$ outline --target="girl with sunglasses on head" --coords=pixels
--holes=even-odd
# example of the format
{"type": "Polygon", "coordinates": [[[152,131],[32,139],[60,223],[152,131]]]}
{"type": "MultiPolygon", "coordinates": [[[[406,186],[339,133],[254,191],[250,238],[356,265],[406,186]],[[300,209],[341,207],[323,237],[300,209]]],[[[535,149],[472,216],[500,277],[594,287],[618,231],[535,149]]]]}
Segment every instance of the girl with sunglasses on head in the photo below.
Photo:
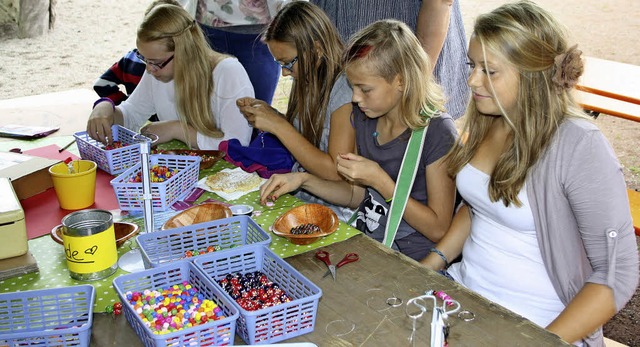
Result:
{"type": "MultiPolygon", "coordinates": [[[[265,102],[252,98],[241,98],[236,102],[251,125],[258,129],[275,135],[290,152],[297,161],[291,171],[306,171],[329,180],[340,180],[335,161],[339,154],[353,152],[355,140],[355,131],[350,121],[352,92],[342,71],[341,56],[344,46],[335,28],[321,9],[306,1],[294,1],[286,5],[278,12],[265,31],[263,38],[274,58],[282,67],[282,76],[292,76],[293,80],[287,111],[284,116],[265,102]]],[[[332,207],[342,221],[349,219],[354,212],[349,209],[332,207]]],[[[296,196],[308,202],[322,202],[313,196],[300,191],[296,196]]]]}
{"type": "Polygon", "coordinates": [[[308,173],[294,173],[272,176],[260,189],[262,203],[276,199],[281,195],[302,188],[333,203],[358,209],[356,227],[367,235],[381,242],[385,239],[390,207],[397,184],[405,184],[398,179],[401,165],[414,165],[402,161],[413,137],[428,125],[424,139],[418,135],[419,150],[412,145],[410,151],[418,151],[414,183],[408,188],[409,194],[406,207],[394,238],[390,237],[393,248],[416,260],[422,259],[448,229],[453,214],[455,191],[453,180],[448,176],[443,158],[453,145],[457,134],[452,117],[444,112],[444,97],[441,88],[434,80],[429,59],[418,40],[406,24],[395,20],[382,20],[369,25],[354,36],[345,52],[345,70],[350,83],[353,87],[353,101],[358,107],[354,108],[353,119],[356,132],[356,152],[341,152],[337,160],[337,171],[347,180],[341,181],[330,181],[308,173]]]}
{"type": "Polygon", "coordinates": [[[237,138],[244,145],[249,143],[252,130],[234,102],[240,97],[253,97],[254,91],[245,70],[235,58],[213,51],[208,45],[200,28],[182,7],[173,5],[158,5],[147,13],[137,32],[138,58],[146,64],[146,70],[139,84],[126,101],[116,107],[109,99],[102,98],[95,104],[87,125],[87,131],[91,137],[104,143],[112,143],[111,126],[116,123],[132,130],[157,135],[159,144],[172,140],[180,140],[192,148],[207,149],[217,149],[220,141],[237,138]],[[156,113],[159,121],[145,125],[149,117],[156,113]]]}
{"type": "Polygon", "coordinates": [[[466,114],[465,141],[458,141],[445,160],[465,204],[457,213],[447,234],[423,263],[435,270],[447,269],[448,261],[462,255],[462,261],[449,266],[447,273],[464,286],[544,327],[567,341],[578,345],[603,346],[602,327],[632,296],[638,283],[638,253],[622,170],[613,150],[601,132],[585,115],[573,98],[572,90],[583,70],[581,52],[568,44],[563,26],[546,11],[528,0],[504,5],[477,18],[469,44],[468,55],[470,70],[468,81],[473,97],[466,114]]]}

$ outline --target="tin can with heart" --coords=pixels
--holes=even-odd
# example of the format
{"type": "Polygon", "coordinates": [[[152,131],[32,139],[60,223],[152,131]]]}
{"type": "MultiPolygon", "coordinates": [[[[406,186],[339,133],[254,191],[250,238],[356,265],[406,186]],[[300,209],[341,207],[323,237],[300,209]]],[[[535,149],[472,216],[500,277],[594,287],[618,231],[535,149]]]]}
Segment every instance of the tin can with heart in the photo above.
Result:
{"type": "Polygon", "coordinates": [[[62,219],[63,231],[62,235],[67,263],[71,278],[81,281],[91,281],[105,278],[113,274],[117,269],[117,251],[113,221],[113,215],[107,210],[91,209],[74,212],[67,215],[62,219]]]}

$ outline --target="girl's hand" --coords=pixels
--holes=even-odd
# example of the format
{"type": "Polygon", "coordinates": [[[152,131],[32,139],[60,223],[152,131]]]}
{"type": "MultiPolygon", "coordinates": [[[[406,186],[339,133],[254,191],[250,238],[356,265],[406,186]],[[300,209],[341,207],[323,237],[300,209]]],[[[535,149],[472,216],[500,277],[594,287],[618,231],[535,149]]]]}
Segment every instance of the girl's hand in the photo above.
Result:
{"type": "Polygon", "coordinates": [[[288,173],[286,174],[273,174],[260,188],[260,203],[263,205],[270,201],[275,201],[280,196],[300,188],[304,182],[304,173],[288,173]]]}
{"type": "Polygon", "coordinates": [[[157,141],[154,142],[154,145],[164,143],[172,140],[178,138],[175,131],[180,132],[182,131],[182,127],[179,121],[171,121],[161,121],[153,122],[147,125],[140,129],[140,134],[152,134],[157,136],[157,141]]]}
{"type": "Polygon", "coordinates": [[[279,127],[280,122],[286,121],[282,115],[279,112],[264,101],[252,98],[242,98],[237,99],[236,103],[240,111],[245,117],[250,125],[257,129],[275,134],[275,133],[279,127]]]}
{"type": "Polygon", "coordinates": [[[386,176],[386,173],[381,168],[377,162],[373,161],[352,153],[340,154],[337,159],[337,172],[344,177],[348,182],[363,186],[376,187],[375,183],[382,177],[386,176]]]}
{"type": "Polygon", "coordinates": [[[87,125],[87,132],[89,136],[95,140],[107,145],[112,144],[113,140],[111,131],[111,127],[114,123],[114,111],[111,103],[103,102],[97,104],[90,116],[87,125]]]}

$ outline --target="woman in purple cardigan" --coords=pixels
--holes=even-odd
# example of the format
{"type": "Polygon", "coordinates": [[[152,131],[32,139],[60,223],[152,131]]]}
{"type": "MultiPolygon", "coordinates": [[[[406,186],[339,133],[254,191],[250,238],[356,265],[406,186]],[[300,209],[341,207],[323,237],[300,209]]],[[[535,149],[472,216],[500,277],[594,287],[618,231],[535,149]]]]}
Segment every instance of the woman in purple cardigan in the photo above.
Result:
{"type": "Polygon", "coordinates": [[[468,49],[470,72],[468,81],[473,97],[466,114],[465,143],[458,142],[447,157],[450,175],[456,178],[456,185],[466,204],[458,211],[447,234],[422,262],[431,268],[438,271],[448,266],[448,262],[462,254],[462,261],[448,267],[448,274],[464,286],[521,315],[576,345],[603,346],[602,327],[632,296],[638,283],[638,254],[621,166],[604,136],[585,116],[572,97],[571,91],[583,69],[580,50],[569,46],[559,23],[546,11],[528,0],[504,5],[477,18],[468,49]]]}

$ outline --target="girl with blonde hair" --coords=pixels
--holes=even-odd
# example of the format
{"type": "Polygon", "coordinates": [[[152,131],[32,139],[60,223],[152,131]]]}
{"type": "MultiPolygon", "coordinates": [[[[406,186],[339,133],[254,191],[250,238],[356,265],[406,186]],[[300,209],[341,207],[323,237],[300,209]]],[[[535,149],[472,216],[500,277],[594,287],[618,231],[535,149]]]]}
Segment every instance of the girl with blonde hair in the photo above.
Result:
{"type": "Polygon", "coordinates": [[[567,341],[578,345],[603,346],[601,326],[631,298],[638,283],[638,254],[621,167],[611,147],[597,127],[589,121],[573,99],[571,91],[584,69],[577,46],[569,46],[563,27],[549,13],[530,1],[521,1],[502,6],[477,18],[468,49],[470,72],[468,80],[473,99],[467,111],[464,132],[469,135],[464,142],[458,141],[447,158],[449,170],[465,203],[455,216],[450,229],[437,247],[423,262],[432,269],[440,270],[448,266],[448,262],[462,254],[462,261],[448,268],[448,274],[466,287],[544,327],[567,341]]]}
{"type": "MultiPolygon", "coordinates": [[[[252,125],[259,130],[275,135],[297,161],[291,171],[306,171],[332,181],[341,179],[336,170],[335,161],[339,154],[353,151],[355,139],[354,131],[350,121],[352,91],[344,74],[341,58],[344,46],[334,26],[320,8],[306,1],[294,1],[284,6],[276,15],[263,34],[263,38],[275,60],[281,64],[283,77],[291,76],[293,80],[286,114],[282,114],[263,101],[251,98],[242,98],[237,101],[241,111],[252,125]]],[[[331,206],[342,221],[346,221],[352,215],[353,211],[335,206],[331,206]]],[[[301,191],[296,196],[308,202],[326,203],[317,198],[301,191]]]]}
{"type": "Polygon", "coordinates": [[[347,181],[328,181],[307,173],[298,173],[272,176],[261,188],[261,199],[263,203],[295,189],[302,188],[334,203],[358,209],[356,224],[357,228],[378,241],[383,241],[390,207],[403,158],[413,131],[428,126],[422,149],[419,154],[415,181],[410,188],[410,196],[392,245],[397,250],[414,259],[422,259],[433,245],[442,238],[449,226],[452,217],[455,193],[453,181],[448,175],[442,159],[454,143],[456,132],[451,116],[443,112],[444,102],[442,90],[433,78],[429,59],[415,36],[405,24],[394,20],[382,20],[369,25],[352,38],[344,56],[346,73],[353,90],[353,101],[358,107],[353,110],[353,122],[356,132],[356,153],[341,153],[337,160],[337,170],[347,181]]]}
{"type": "Polygon", "coordinates": [[[87,130],[92,138],[107,143],[113,140],[111,136],[111,124],[119,124],[133,130],[158,135],[158,144],[176,139],[184,142],[192,148],[217,149],[220,142],[235,137],[244,145],[249,143],[252,129],[237,108],[235,101],[238,97],[253,96],[253,88],[244,69],[236,59],[216,52],[210,49],[199,27],[183,8],[173,5],[158,5],[147,13],[137,32],[137,45],[140,60],[146,63],[146,70],[138,86],[127,100],[117,107],[103,98],[95,104],[87,125],[87,130]],[[156,113],[160,121],[145,125],[147,118],[156,113]]]}

